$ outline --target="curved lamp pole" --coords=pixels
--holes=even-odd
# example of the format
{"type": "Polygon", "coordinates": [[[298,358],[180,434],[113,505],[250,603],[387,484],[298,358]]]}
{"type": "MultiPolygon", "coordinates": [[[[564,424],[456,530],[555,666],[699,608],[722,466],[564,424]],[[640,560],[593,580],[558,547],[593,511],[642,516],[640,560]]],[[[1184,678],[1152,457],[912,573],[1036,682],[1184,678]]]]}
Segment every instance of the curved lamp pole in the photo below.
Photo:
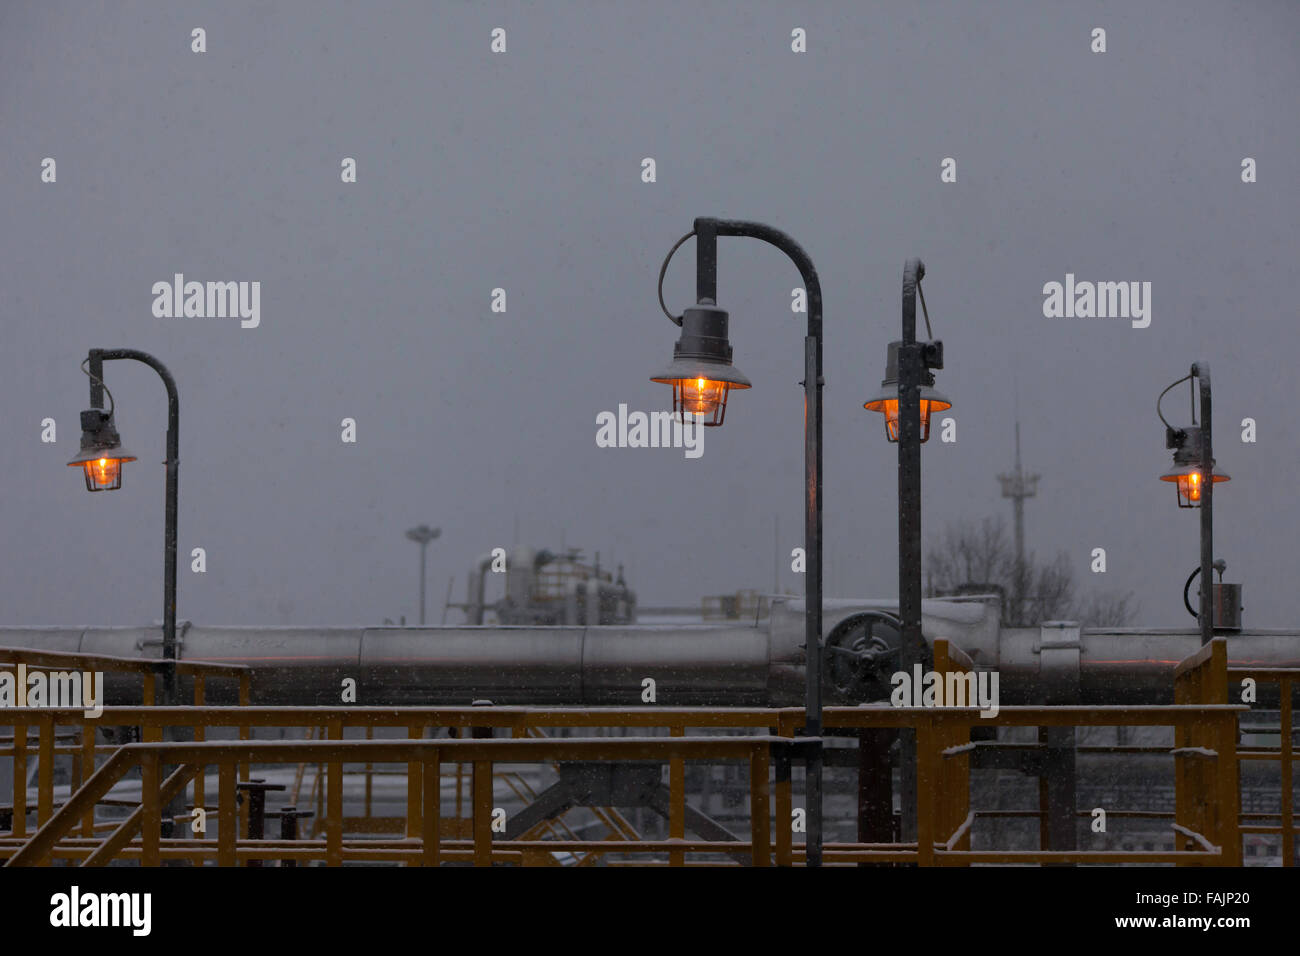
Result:
{"type": "MultiPolygon", "coordinates": [[[[807,253],[787,234],[767,225],[748,221],[696,218],[693,232],[680,240],[674,250],[693,234],[696,238],[696,306],[670,319],[683,330],[674,352],[674,360],[669,369],[651,379],[674,386],[674,412],[693,414],[704,425],[721,425],[729,390],[748,388],[750,382],[731,365],[731,350],[727,335],[728,314],[717,306],[717,237],[732,236],[759,239],[781,250],[793,261],[802,276],[807,296],[807,331],[804,342],[805,372],[804,385],[805,519],[806,585],[805,597],[806,703],[805,738],[807,819],[805,848],[807,866],[820,866],[822,862],[822,458],[822,296],[817,272],[807,253]]],[[[660,285],[672,254],[671,250],[660,272],[660,285]]]]}
{"type": "MultiPolygon", "coordinates": [[[[69,465],[83,467],[88,491],[113,490],[121,485],[121,464],[136,459],[122,448],[113,421],[114,409],[103,412],[103,361],[130,359],[148,365],[160,376],[167,391],[168,403],[168,426],[166,440],[166,474],[164,552],[164,603],[162,657],[167,661],[177,660],[176,631],[178,475],[178,394],[173,376],[159,360],[145,352],[129,349],[90,349],[86,363],[90,381],[90,409],[81,413],[82,429],[81,452],[69,465]]],[[[167,703],[173,702],[176,688],[174,668],[169,666],[164,673],[164,695],[167,703]]]]}
{"type": "Polygon", "coordinates": [[[440,528],[431,528],[426,525],[422,524],[414,528],[409,529],[404,533],[407,538],[414,541],[420,545],[420,575],[419,598],[419,624],[424,627],[425,621],[425,599],[426,571],[425,556],[428,543],[440,536],[440,528]]]}

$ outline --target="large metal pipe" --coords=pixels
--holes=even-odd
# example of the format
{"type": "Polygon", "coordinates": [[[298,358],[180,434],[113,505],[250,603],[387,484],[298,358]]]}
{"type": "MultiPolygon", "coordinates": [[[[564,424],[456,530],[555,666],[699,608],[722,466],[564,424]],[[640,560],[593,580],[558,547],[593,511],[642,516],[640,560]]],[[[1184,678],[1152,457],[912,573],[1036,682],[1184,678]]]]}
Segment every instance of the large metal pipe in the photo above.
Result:
{"type": "MultiPolygon", "coordinates": [[[[655,679],[656,704],[670,706],[800,706],[804,697],[803,601],[777,601],[769,618],[758,625],[650,625],[567,627],[187,627],[181,639],[181,659],[244,664],[253,668],[253,701],[264,704],[339,704],[344,678],[356,679],[360,704],[464,704],[481,697],[503,704],[640,706],[644,678],[655,679]]],[[[1081,703],[1172,703],[1173,669],[1201,646],[1197,629],[1083,631],[1078,637],[1078,690],[1081,703]]],[[[943,636],[967,652],[978,668],[999,671],[1000,704],[1041,703],[1052,676],[1043,667],[1042,644],[1060,640],[1035,628],[1000,628],[998,608],[975,601],[924,600],[922,624],[927,643],[943,636]]],[[[77,628],[0,626],[0,646],[157,659],[160,628],[77,628]]],[[[1228,635],[1228,661],[1235,666],[1300,666],[1300,631],[1254,629],[1228,635]]],[[[845,619],[863,611],[896,611],[896,601],[825,601],[823,608],[828,635],[845,619]]],[[[138,701],[138,677],[107,679],[109,703],[138,701]]],[[[231,681],[210,681],[207,698],[214,703],[234,701],[231,681]]]]}

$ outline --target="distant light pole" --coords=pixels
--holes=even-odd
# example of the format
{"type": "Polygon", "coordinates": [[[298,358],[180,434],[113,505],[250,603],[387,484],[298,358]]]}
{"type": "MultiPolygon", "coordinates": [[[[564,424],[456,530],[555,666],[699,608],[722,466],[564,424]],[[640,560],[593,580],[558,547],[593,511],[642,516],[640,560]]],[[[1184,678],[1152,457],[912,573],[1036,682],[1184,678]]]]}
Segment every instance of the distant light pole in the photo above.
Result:
{"type": "Polygon", "coordinates": [[[407,538],[416,542],[420,545],[420,574],[419,597],[419,624],[424,627],[425,621],[426,556],[426,551],[428,543],[440,536],[440,529],[422,524],[405,532],[407,538]]]}
{"type": "Polygon", "coordinates": [[[806,590],[805,595],[806,705],[806,831],[805,856],[808,867],[822,864],[822,414],[822,299],[818,275],[807,253],[789,235],[761,223],[697,217],[693,230],[671,247],[659,274],[659,299],[662,310],[682,331],[670,367],[651,379],[673,386],[673,412],[694,416],[705,426],[721,426],[730,389],[748,389],[751,383],[731,362],[732,351],[728,338],[728,313],[716,305],[717,236],[738,236],[759,239],[783,251],[800,271],[807,295],[807,333],[804,340],[805,375],[804,379],[805,403],[804,429],[806,590]],[[691,236],[696,236],[696,305],[679,316],[672,315],[663,303],[662,282],[673,253],[691,236]]]}
{"type": "Polygon", "coordinates": [[[1191,365],[1189,374],[1168,386],[1157,399],[1157,415],[1166,427],[1166,448],[1174,450],[1174,467],[1160,477],[1162,481],[1175,483],[1179,508],[1200,508],[1200,576],[1201,596],[1198,618],[1202,646],[1213,640],[1215,605],[1211,575],[1213,563],[1213,495],[1215,483],[1229,481],[1231,476],[1215,470],[1212,446],[1212,397],[1209,365],[1203,361],[1191,365]],[[1199,427],[1195,426],[1196,392],[1192,393],[1193,427],[1175,428],[1165,420],[1160,408],[1164,395],[1181,383],[1195,378],[1199,386],[1201,422],[1199,427]]]}
{"type": "MultiPolygon", "coordinates": [[[[150,366],[162,379],[168,398],[168,425],[166,439],[166,462],[164,550],[164,604],[162,658],[173,663],[178,657],[176,642],[178,450],[178,395],[175,381],[166,367],[151,354],[131,349],[91,349],[83,366],[90,378],[90,409],[81,413],[82,434],[80,453],[67,465],[83,467],[87,491],[114,490],[121,487],[121,465],[136,458],[122,448],[114,422],[115,403],[107,412],[102,411],[104,393],[108,390],[103,379],[103,361],[127,359],[137,361],[150,366]]],[[[175,703],[175,668],[169,665],[164,672],[164,703],[175,703]]]]}
{"type": "MultiPolygon", "coordinates": [[[[902,295],[902,340],[889,343],[886,376],[881,392],[863,406],[885,414],[887,438],[898,445],[898,506],[900,669],[911,677],[914,666],[922,661],[924,646],[921,625],[922,578],[921,515],[921,444],[929,439],[932,414],[952,407],[951,401],[934,389],[935,379],[930,369],[943,369],[942,341],[916,341],[916,301],[926,266],[916,257],[905,262],[902,295]]],[[[900,764],[900,803],[903,811],[904,840],[914,839],[916,799],[915,733],[903,730],[900,739],[903,752],[900,764]]],[[[928,335],[933,337],[922,291],[921,300],[928,335]]]]}

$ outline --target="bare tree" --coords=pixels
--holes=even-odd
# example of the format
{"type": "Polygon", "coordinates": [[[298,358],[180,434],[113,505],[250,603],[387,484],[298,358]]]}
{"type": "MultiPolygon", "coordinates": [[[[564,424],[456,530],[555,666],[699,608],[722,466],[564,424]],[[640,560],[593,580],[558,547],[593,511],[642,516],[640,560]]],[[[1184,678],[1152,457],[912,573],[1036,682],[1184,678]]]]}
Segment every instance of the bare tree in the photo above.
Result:
{"type": "Polygon", "coordinates": [[[1010,626],[1032,626],[1047,620],[1073,619],[1088,627],[1120,626],[1131,619],[1136,609],[1134,595],[1099,592],[1077,595],[1069,554],[1060,551],[1052,561],[1041,561],[1031,552],[1020,567],[1003,520],[999,517],[948,523],[926,553],[926,595],[933,597],[986,588],[1003,594],[1003,624],[1010,626]]]}

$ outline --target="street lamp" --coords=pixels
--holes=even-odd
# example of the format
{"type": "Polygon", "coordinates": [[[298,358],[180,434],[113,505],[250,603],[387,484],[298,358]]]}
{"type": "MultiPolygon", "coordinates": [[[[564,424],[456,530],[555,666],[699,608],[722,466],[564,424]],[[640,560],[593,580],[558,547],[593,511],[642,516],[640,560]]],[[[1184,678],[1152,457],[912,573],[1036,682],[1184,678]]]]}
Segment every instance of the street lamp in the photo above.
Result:
{"type": "Polygon", "coordinates": [[[112,410],[107,412],[97,409],[88,409],[81,413],[82,432],[80,453],[67,465],[83,467],[87,491],[117,490],[121,487],[121,466],[124,462],[137,460],[134,456],[121,447],[120,438],[116,430],[112,410]]]}
{"type": "MultiPolygon", "coordinates": [[[[1167,447],[1174,448],[1174,463],[1170,470],[1160,476],[1160,480],[1175,483],[1179,508],[1200,508],[1202,499],[1203,467],[1201,445],[1201,428],[1171,429],[1167,434],[1167,447]]],[[[1213,467],[1211,471],[1213,484],[1229,481],[1230,476],[1213,467]]]]}
{"type": "Polygon", "coordinates": [[[1203,361],[1191,365],[1189,374],[1169,385],[1157,399],[1157,415],[1166,428],[1166,448],[1174,450],[1174,466],[1159,479],[1176,484],[1179,508],[1200,508],[1200,562],[1201,598],[1198,617],[1202,645],[1208,644],[1213,638],[1214,618],[1214,603],[1211,573],[1213,562],[1213,507],[1214,485],[1230,480],[1230,476],[1215,469],[1212,444],[1212,395],[1209,365],[1203,361]],[[1172,427],[1161,413],[1161,401],[1166,394],[1182,382],[1193,380],[1197,381],[1191,390],[1193,426],[1185,428],[1172,427]],[[1195,424],[1197,391],[1199,391],[1201,422],[1199,428],[1195,424]]]}
{"type": "Polygon", "coordinates": [[[702,302],[685,310],[680,320],[682,329],[681,335],[674,347],[672,364],[665,370],[652,377],[651,381],[672,385],[673,391],[673,410],[685,424],[693,414],[704,426],[720,426],[724,419],[728,395],[731,389],[747,389],[751,387],[749,379],[732,364],[732,349],[728,339],[728,313],[709,302],[702,302]]]}
{"type": "Polygon", "coordinates": [[[422,524],[405,532],[407,538],[416,542],[420,545],[420,575],[419,598],[419,622],[422,627],[425,623],[425,587],[426,583],[425,560],[426,549],[429,542],[437,538],[440,534],[440,528],[430,528],[426,525],[422,524]]]}
{"type": "Polygon", "coordinates": [[[804,378],[805,528],[806,577],[805,606],[806,693],[805,746],[807,792],[806,865],[821,866],[822,858],[822,518],[822,300],[819,280],[813,263],[804,250],[788,235],[762,223],[697,217],[693,229],[670,249],[659,273],[659,302],[666,316],[682,329],[670,367],[650,379],[673,386],[673,410],[685,420],[687,415],[697,415],[704,425],[721,426],[730,390],[750,388],[750,381],[731,364],[731,349],[727,335],[727,313],[716,305],[717,237],[738,236],[762,240],[784,252],[799,269],[808,298],[807,331],[804,341],[805,374],[804,378]],[[693,235],[696,239],[696,305],[676,317],[663,304],[662,281],[674,252],[693,235]]]}
{"type": "MultiPolygon", "coordinates": [[[[903,342],[896,341],[889,344],[888,349],[886,373],[879,392],[864,404],[865,409],[884,413],[887,438],[891,443],[899,441],[898,351],[903,342]]],[[[946,410],[952,407],[951,401],[933,388],[935,382],[933,374],[926,370],[922,374],[922,384],[920,390],[920,440],[923,443],[929,440],[931,413],[946,410]]]]}
{"type": "MultiPolygon", "coordinates": [[[[905,262],[902,292],[902,339],[888,345],[886,377],[880,394],[864,404],[864,408],[885,414],[887,438],[898,445],[898,458],[900,670],[909,674],[922,659],[924,646],[921,625],[922,580],[921,575],[921,468],[920,445],[929,438],[931,413],[952,408],[952,402],[933,389],[935,379],[930,370],[943,368],[942,341],[916,341],[916,301],[919,293],[928,336],[933,337],[921,284],[926,271],[923,262],[916,257],[905,262]]],[[[904,840],[914,839],[917,788],[914,732],[904,730],[900,735],[900,804],[903,810],[904,840]]]]}
{"type": "MultiPolygon", "coordinates": [[[[103,412],[103,394],[108,391],[110,403],[114,401],[103,380],[103,361],[127,359],[149,365],[162,379],[168,398],[168,426],[166,440],[166,462],[164,550],[164,604],[162,657],[171,662],[177,658],[176,635],[178,450],[178,395],[174,379],[162,363],[147,353],[129,349],[104,350],[91,348],[82,367],[90,379],[90,408],[81,413],[82,432],[80,453],[67,464],[83,468],[88,492],[121,488],[121,464],[137,459],[122,448],[114,423],[114,406],[103,412]]],[[[167,704],[175,700],[175,670],[170,667],[164,673],[164,696],[167,704]]]]}

